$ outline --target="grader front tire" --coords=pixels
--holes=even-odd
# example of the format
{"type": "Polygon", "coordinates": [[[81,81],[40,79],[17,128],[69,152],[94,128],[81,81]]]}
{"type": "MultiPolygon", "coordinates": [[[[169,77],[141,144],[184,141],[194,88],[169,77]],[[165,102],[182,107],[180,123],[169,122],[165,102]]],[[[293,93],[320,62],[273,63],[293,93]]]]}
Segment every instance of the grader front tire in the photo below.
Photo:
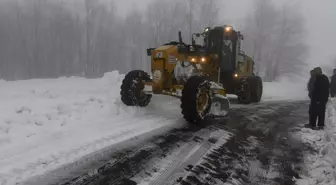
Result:
{"type": "Polygon", "coordinates": [[[152,95],[149,95],[142,92],[144,88],[143,80],[144,81],[148,81],[150,80],[150,76],[145,72],[140,70],[136,70],[129,72],[125,77],[121,86],[121,91],[120,93],[122,102],[126,105],[129,106],[138,106],[143,107],[147,106],[150,102],[152,95]]]}
{"type": "Polygon", "coordinates": [[[184,117],[184,119],[191,123],[197,123],[203,121],[208,114],[209,114],[211,107],[211,101],[210,86],[209,82],[202,77],[200,76],[193,76],[188,79],[188,80],[184,86],[182,93],[181,101],[181,105],[182,113],[184,117]]]}

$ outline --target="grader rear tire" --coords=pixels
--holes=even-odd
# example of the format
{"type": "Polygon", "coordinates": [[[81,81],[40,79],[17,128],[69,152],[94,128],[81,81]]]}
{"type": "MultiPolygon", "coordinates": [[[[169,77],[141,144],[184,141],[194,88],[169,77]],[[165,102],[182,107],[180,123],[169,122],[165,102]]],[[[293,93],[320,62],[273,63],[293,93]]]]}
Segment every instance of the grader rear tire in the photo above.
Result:
{"type": "Polygon", "coordinates": [[[191,123],[197,123],[203,121],[208,114],[209,114],[211,107],[211,101],[210,86],[209,82],[202,77],[200,76],[193,76],[189,78],[184,86],[182,93],[181,101],[181,105],[182,113],[184,117],[184,119],[191,123]]]}
{"type": "Polygon", "coordinates": [[[144,87],[143,81],[148,81],[150,80],[150,76],[145,72],[140,70],[136,70],[129,72],[125,77],[121,86],[121,91],[120,93],[122,102],[126,105],[129,106],[138,106],[143,107],[147,106],[150,102],[152,95],[146,94],[142,92],[142,91],[144,87]]]}
{"type": "Polygon", "coordinates": [[[261,101],[262,94],[263,92],[263,88],[262,79],[259,77],[257,76],[253,78],[253,88],[251,98],[252,102],[253,102],[257,103],[261,101]]]}
{"type": "Polygon", "coordinates": [[[248,77],[244,77],[246,78],[241,79],[240,84],[240,90],[238,94],[238,99],[239,103],[244,104],[249,104],[251,103],[251,99],[253,84],[250,78],[248,77]]]}

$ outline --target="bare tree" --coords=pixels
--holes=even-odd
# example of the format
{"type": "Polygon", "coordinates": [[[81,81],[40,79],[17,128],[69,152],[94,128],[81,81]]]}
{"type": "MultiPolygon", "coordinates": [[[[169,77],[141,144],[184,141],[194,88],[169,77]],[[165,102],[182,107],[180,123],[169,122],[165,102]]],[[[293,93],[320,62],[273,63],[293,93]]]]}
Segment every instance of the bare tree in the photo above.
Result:
{"type": "Polygon", "coordinates": [[[198,7],[197,17],[195,18],[197,21],[195,26],[193,27],[198,30],[202,30],[206,27],[212,27],[216,25],[218,23],[219,13],[221,9],[219,8],[221,7],[218,0],[209,0],[205,1],[199,1],[198,6],[197,4],[198,7]]]}
{"type": "Polygon", "coordinates": [[[192,40],[193,26],[193,12],[195,8],[199,2],[199,0],[186,0],[188,5],[189,11],[189,16],[188,14],[189,20],[189,33],[190,37],[189,40],[190,38],[189,42],[190,41],[192,40]]]}
{"type": "Polygon", "coordinates": [[[322,67],[325,74],[331,77],[333,74],[333,70],[336,69],[336,56],[332,57],[331,57],[329,61],[330,62],[324,63],[326,64],[321,64],[320,67],[322,67]]]}
{"type": "Polygon", "coordinates": [[[302,67],[306,65],[305,60],[307,56],[308,49],[306,43],[304,42],[305,36],[304,18],[299,12],[299,7],[294,6],[284,5],[282,8],[280,19],[278,26],[278,35],[274,47],[276,52],[273,52],[272,69],[268,69],[268,78],[274,79],[281,74],[292,73],[297,73],[301,71],[302,67]]]}
{"type": "Polygon", "coordinates": [[[305,56],[307,52],[307,47],[304,41],[305,36],[304,31],[304,20],[302,15],[297,10],[298,8],[286,4],[280,9],[275,6],[272,1],[266,0],[256,0],[255,8],[252,13],[254,16],[248,16],[246,20],[246,30],[244,33],[246,36],[244,48],[255,58],[257,73],[265,78],[263,80],[271,81],[282,75],[289,73],[296,73],[305,63],[305,56]]]}
{"type": "Polygon", "coordinates": [[[148,5],[148,10],[145,14],[134,10],[124,18],[119,17],[115,15],[113,0],[87,0],[83,1],[69,0],[65,1],[49,0],[31,0],[27,1],[19,0],[13,1],[7,0],[0,2],[0,78],[11,80],[35,78],[45,78],[76,75],[91,77],[97,77],[108,71],[117,69],[124,73],[135,68],[149,70],[150,62],[145,49],[149,47],[156,47],[168,42],[178,40],[178,31],[182,31],[184,38],[190,37],[190,18],[192,23],[192,32],[199,32],[202,26],[212,24],[217,18],[215,0],[205,2],[198,0],[193,9],[193,16],[189,18],[188,5],[185,1],[173,0],[154,1],[148,5]],[[201,10],[202,8],[214,13],[209,14],[201,10]]]}
{"type": "MultiPolygon", "coordinates": [[[[20,48],[18,48],[22,55],[23,64],[23,68],[29,69],[27,70],[30,71],[32,70],[30,69],[32,60],[31,55],[30,57],[29,52],[27,46],[27,42],[26,38],[24,34],[23,19],[21,7],[20,0],[17,0],[16,3],[16,11],[18,30],[19,31],[18,38],[19,39],[21,40],[22,47],[20,48]]],[[[31,75],[29,74],[22,74],[24,70],[20,70],[19,74],[15,74],[21,76],[22,78],[26,78],[31,75]]],[[[21,67],[22,69],[22,66],[21,67]]]]}
{"type": "Polygon", "coordinates": [[[264,76],[267,66],[270,59],[270,51],[274,37],[273,33],[276,31],[276,27],[278,20],[277,15],[277,11],[274,5],[271,1],[267,0],[255,0],[254,7],[252,15],[248,15],[246,21],[245,26],[245,30],[242,31],[245,35],[244,47],[246,50],[246,52],[252,55],[256,63],[256,71],[258,75],[264,76]]]}
{"type": "Polygon", "coordinates": [[[176,36],[178,31],[182,31],[183,35],[189,32],[188,21],[187,16],[188,18],[188,13],[186,13],[186,5],[182,1],[170,0],[164,0],[160,1],[156,1],[150,4],[147,9],[147,15],[146,17],[149,24],[149,28],[150,34],[153,39],[151,45],[153,46],[157,46],[175,39],[176,40],[176,36]]]}

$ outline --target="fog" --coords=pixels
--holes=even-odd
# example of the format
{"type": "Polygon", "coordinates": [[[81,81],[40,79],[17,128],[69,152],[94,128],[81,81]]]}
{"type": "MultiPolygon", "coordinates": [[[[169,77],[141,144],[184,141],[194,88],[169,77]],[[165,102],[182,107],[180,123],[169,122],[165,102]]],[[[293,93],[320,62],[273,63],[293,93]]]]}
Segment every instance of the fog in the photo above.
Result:
{"type": "MultiPolygon", "coordinates": [[[[307,60],[310,65],[309,67],[313,67],[328,63],[336,56],[336,52],[335,48],[334,43],[336,43],[336,12],[335,10],[336,6],[336,1],[334,0],[286,0],[277,0],[276,3],[281,4],[285,3],[300,4],[302,7],[302,12],[306,19],[307,34],[307,41],[309,45],[310,52],[311,52],[309,57],[307,60]]],[[[230,24],[235,24],[235,23],[239,26],[242,20],[246,14],[251,8],[253,1],[251,0],[223,0],[223,11],[221,14],[222,18],[226,18],[230,20],[230,24]]],[[[136,7],[143,11],[144,11],[148,3],[156,0],[121,0],[123,1],[116,0],[117,5],[119,9],[118,10],[122,16],[125,16],[127,12],[131,11],[133,7],[136,7]]],[[[336,67],[336,61],[335,63],[335,69],[336,67]]]]}
{"type": "MultiPolygon", "coordinates": [[[[319,0],[321,1],[313,0],[277,0],[276,3],[280,5],[285,3],[300,4],[302,13],[306,19],[306,40],[309,47],[309,55],[306,59],[308,66],[304,69],[305,71],[317,66],[321,66],[330,73],[329,67],[336,68],[336,53],[334,43],[336,43],[336,2],[335,0],[319,0]]],[[[248,0],[223,0],[221,13],[222,23],[225,24],[227,20],[229,24],[235,25],[239,28],[241,25],[244,18],[252,7],[253,1],[248,0]]],[[[121,16],[125,16],[127,12],[131,11],[132,7],[136,7],[145,12],[146,5],[150,2],[156,0],[144,0],[140,1],[134,0],[126,0],[120,1],[116,0],[121,16]]]]}
{"type": "Polygon", "coordinates": [[[190,42],[190,26],[189,2],[193,2],[192,13],[192,32],[200,32],[207,26],[230,24],[236,29],[241,31],[245,37],[242,49],[256,61],[256,73],[266,81],[274,81],[284,76],[295,78],[307,78],[311,67],[322,66],[329,75],[332,69],[336,67],[336,54],[334,50],[336,27],[335,13],[336,1],[332,0],[324,0],[320,1],[312,0],[272,0],[140,0],[38,0],[0,0],[0,79],[13,80],[37,78],[56,78],[62,76],[73,76],[98,77],[111,70],[118,70],[123,73],[136,69],[150,71],[150,64],[149,59],[146,55],[146,48],[159,46],[168,42],[177,40],[177,34],[180,30],[186,42],[190,42]]]}
{"type": "MultiPolygon", "coordinates": [[[[318,1],[314,0],[301,0],[302,2],[305,17],[307,18],[307,30],[309,30],[309,35],[307,40],[311,49],[311,58],[309,62],[314,65],[318,65],[321,63],[326,63],[330,62],[330,60],[336,56],[335,48],[334,43],[336,43],[336,10],[335,12],[336,5],[336,1],[332,0],[322,0],[318,1]]],[[[336,65],[336,63],[333,64],[336,65]]],[[[336,66],[333,67],[336,68],[336,66]]]]}

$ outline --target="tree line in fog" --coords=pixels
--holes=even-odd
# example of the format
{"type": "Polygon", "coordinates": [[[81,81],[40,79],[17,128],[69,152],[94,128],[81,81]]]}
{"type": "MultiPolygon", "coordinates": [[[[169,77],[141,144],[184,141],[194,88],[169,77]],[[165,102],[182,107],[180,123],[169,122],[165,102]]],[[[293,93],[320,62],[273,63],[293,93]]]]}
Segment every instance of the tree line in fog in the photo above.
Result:
{"type": "MultiPolygon", "coordinates": [[[[178,31],[181,31],[185,41],[190,43],[190,32],[200,32],[207,26],[223,25],[228,23],[221,16],[227,7],[221,0],[157,0],[149,4],[145,11],[133,10],[124,17],[118,15],[116,3],[112,0],[70,0],[66,1],[54,0],[1,0],[0,5],[0,79],[11,80],[38,78],[55,78],[61,76],[71,76],[98,77],[109,71],[116,70],[126,73],[133,69],[139,69],[150,70],[150,61],[146,54],[146,48],[155,47],[168,42],[178,40],[178,31]]],[[[255,0],[245,20],[241,22],[239,28],[245,37],[244,44],[244,49],[247,54],[253,57],[256,63],[255,67],[258,74],[268,81],[275,80],[279,75],[295,73],[303,66],[308,52],[307,47],[304,42],[305,34],[304,20],[297,7],[293,5],[276,6],[271,0],[255,0]]]]}

